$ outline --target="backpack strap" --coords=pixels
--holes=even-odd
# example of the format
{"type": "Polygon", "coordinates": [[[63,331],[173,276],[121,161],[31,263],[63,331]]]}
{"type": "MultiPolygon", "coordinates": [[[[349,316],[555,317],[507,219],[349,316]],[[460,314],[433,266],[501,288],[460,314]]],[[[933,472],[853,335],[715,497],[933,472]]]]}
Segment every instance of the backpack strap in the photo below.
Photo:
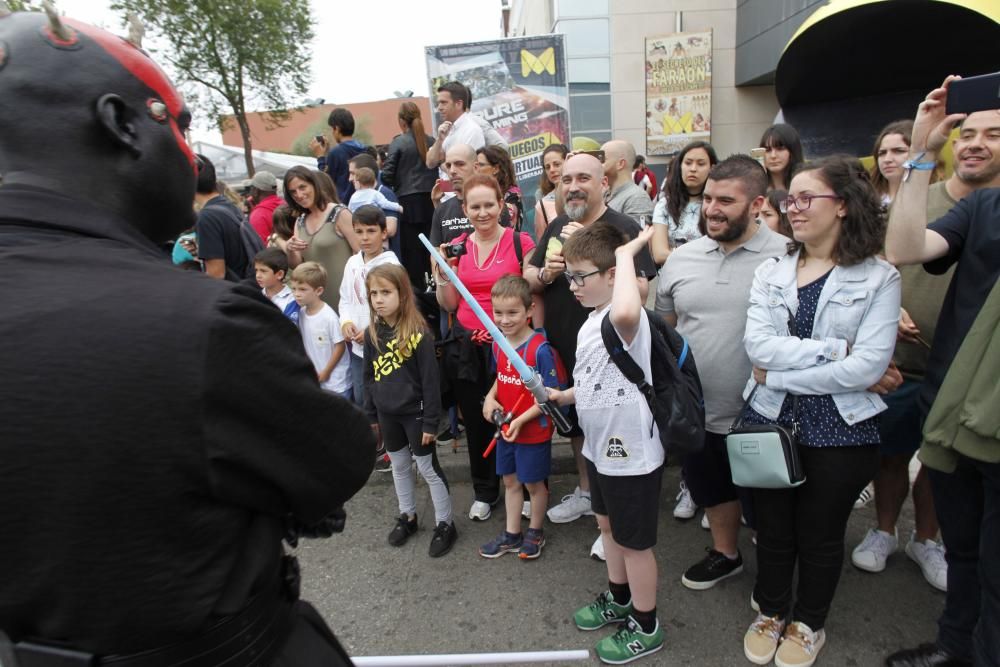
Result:
{"type": "Polygon", "coordinates": [[[684,367],[683,366],[689,351],[689,345],[686,338],[682,337],[683,344],[681,352],[678,356],[678,361],[677,365],[679,369],[684,367]]]}
{"type": "Polygon", "coordinates": [[[521,268],[523,264],[523,250],[519,231],[515,230],[512,231],[513,237],[513,245],[518,267],[521,268]]]}
{"type": "Polygon", "coordinates": [[[527,341],[524,360],[531,367],[537,371],[537,351],[546,340],[539,332],[535,331],[527,341]]]}

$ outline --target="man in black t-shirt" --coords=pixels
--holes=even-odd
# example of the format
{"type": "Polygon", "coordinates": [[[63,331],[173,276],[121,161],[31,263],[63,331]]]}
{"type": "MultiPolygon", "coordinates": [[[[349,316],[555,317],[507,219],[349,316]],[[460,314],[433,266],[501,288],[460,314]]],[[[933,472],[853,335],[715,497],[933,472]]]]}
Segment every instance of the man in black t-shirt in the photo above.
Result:
{"type": "MultiPolygon", "coordinates": [[[[919,400],[922,418],[926,417],[961,346],[1000,274],[1000,188],[986,187],[970,193],[941,218],[927,226],[926,213],[929,183],[939,149],[943,148],[954,125],[961,120],[962,152],[955,159],[978,166],[1000,152],[1000,109],[963,116],[944,114],[951,77],[928,95],[918,110],[911,137],[910,159],[903,165],[906,173],[891,210],[886,243],[887,258],[895,264],[922,264],[929,273],[942,274],[955,264],[956,269],[942,307],[919,400]]],[[[948,588],[945,608],[940,618],[936,643],[898,652],[885,662],[893,667],[917,667],[925,665],[1000,665],[1000,570],[995,561],[1000,549],[1000,532],[997,510],[1000,505],[1000,466],[993,451],[945,450],[932,458],[928,449],[920,454],[928,470],[948,563],[948,588]]],[[[1000,164],[992,169],[976,169],[986,184],[1000,176],[1000,164]]]]}
{"type": "MultiPolygon", "coordinates": [[[[546,331],[549,340],[559,353],[571,375],[575,362],[577,333],[586,320],[588,312],[574,297],[564,276],[565,266],[561,251],[562,242],[575,232],[596,221],[606,222],[622,230],[630,238],[637,236],[641,229],[631,218],[608,208],[603,201],[608,185],[601,162],[591,155],[579,154],[569,158],[563,165],[562,180],[566,214],[553,219],[546,229],[524,275],[535,292],[543,294],[546,331]]],[[[548,516],[553,522],[564,523],[592,513],[585,461],[582,455],[583,434],[575,424],[571,439],[579,476],[579,486],[567,500],[549,510],[548,516]]],[[[648,281],[656,275],[656,267],[649,252],[646,248],[636,256],[635,261],[641,297],[644,303],[648,292],[648,281]]]]}
{"type": "Polygon", "coordinates": [[[195,228],[198,256],[204,263],[204,270],[206,274],[215,278],[238,282],[247,276],[248,264],[254,259],[247,257],[243,245],[240,228],[242,216],[235,206],[227,199],[219,194],[214,165],[204,155],[199,155],[197,183],[195,201],[201,205],[195,228]]]}

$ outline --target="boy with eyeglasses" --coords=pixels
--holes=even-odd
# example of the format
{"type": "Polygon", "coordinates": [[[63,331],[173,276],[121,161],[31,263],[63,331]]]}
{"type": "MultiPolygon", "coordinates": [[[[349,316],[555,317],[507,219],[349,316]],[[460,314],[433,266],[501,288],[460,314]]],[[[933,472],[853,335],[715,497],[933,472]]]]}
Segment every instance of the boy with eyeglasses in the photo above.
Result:
{"type": "Polygon", "coordinates": [[[599,594],[594,602],[574,612],[574,622],[580,630],[594,631],[609,624],[624,624],[614,634],[599,641],[594,649],[603,662],[620,665],[661,650],[664,634],[656,615],[657,565],[653,550],[656,540],[664,452],[648,404],[636,385],[629,381],[611,360],[601,334],[602,321],[608,317],[622,345],[651,381],[652,333],[635,274],[635,255],[646,248],[654,230],[650,226],[627,244],[625,235],[612,225],[597,222],[573,234],[562,248],[571,293],[582,306],[592,309],[578,334],[573,387],[564,391],[549,389],[550,397],[561,405],[575,404],[585,440],[583,450],[587,468],[592,507],[601,530],[608,572],[608,590],[599,594]]]}

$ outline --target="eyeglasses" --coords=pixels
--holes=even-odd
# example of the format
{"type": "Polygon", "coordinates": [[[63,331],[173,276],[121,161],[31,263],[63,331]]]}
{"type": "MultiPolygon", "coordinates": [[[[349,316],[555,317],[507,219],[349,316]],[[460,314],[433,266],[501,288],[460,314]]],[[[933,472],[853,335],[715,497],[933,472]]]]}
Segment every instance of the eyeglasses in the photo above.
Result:
{"type": "Polygon", "coordinates": [[[841,200],[842,198],[836,195],[809,195],[803,194],[796,197],[789,197],[779,203],[779,208],[781,213],[788,213],[793,204],[799,211],[804,211],[809,209],[813,199],[828,199],[841,200]]]}
{"type": "Polygon", "coordinates": [[[569,272],[564,272],[564,275],[567,281],[574,283],[579,287],[583,287],[585,283],[585,279],[593,275],[601,273],[601,270],[595,270],[588,273],[580,274],[569,272]]]}

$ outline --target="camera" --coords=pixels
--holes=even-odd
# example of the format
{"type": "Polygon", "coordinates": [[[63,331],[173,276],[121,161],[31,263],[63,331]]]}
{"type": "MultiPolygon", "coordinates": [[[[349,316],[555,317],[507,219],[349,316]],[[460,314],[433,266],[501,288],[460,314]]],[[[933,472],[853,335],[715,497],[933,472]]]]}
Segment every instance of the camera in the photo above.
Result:
{"type": "Polygon", "coordinates": [[[467,253],[467,249],[465,244],[450,244],[445,246],[445,254],[448,259],[455,259],[459,258],[467,253]]]}

